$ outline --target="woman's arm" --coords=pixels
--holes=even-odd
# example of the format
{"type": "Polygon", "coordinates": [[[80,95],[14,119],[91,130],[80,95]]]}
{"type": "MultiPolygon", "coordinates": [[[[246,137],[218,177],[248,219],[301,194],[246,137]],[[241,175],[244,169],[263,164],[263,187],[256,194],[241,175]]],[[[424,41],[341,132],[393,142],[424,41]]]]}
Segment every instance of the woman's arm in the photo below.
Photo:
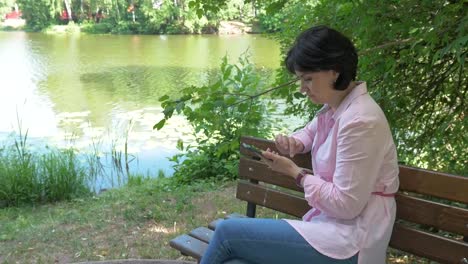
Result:
{"type": "Polygon", "coordinates": [[[311,151],[312,146],[315,136],[317,129],[317,118],[315,118],[310,122],[303,128],[291,134],[291,136],[295,139],[301,141],[304,146],[302,153],[306,153],[311,151]]]}

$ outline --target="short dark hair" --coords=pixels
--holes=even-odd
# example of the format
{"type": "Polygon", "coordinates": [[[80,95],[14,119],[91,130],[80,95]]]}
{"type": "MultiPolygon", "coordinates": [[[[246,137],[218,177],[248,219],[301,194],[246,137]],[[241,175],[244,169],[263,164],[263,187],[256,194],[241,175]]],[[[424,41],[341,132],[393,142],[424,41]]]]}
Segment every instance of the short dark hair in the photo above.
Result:
{"type": "Polygon", "coordinates": [[[334,70],[340,74],[334,85],[335,90],[345,90],[351,81],[355,80],[356,76],[358,60],[356,49],[351,41],[341,33],[326,26],[315,26],[303,31],[296,39],[294,44],[288,52],[285,61],[288,71],[294,74],[296,70],[303,72],[309,71],[314,72],[326,70],[334,70]]]}

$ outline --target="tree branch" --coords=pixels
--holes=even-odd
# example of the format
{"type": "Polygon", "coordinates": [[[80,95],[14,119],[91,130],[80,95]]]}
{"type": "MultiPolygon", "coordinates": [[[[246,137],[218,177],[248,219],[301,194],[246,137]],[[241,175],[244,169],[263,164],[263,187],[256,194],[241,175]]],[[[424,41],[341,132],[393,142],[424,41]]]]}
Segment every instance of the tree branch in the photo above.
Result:
{"type": "Polygon", "coordinates": [[[227,106],[228,107],[230,107],[239,104],[248,100],[251,100],[256,98],[262,95],[278,89],[282,88],[291,84],[299,80],[299,78],[295,78],[297,79],[292,80],[274,87],[273,87],[262,92],[254,95],[248,96],[249,98],[244,99],[240,101],[239,101],[227,106]]]}
{"type": "Polygon", "coordinates": [[[383,49],[393,46],[398,45],[405,44],[409,42],[414,41],[414,38],[406,38],[408,39],[404,39],[388,42],[383,44],[375,47],[365,49],[359,52],[358,51],[359,55],[364,55],[368,53],[372,52],[376,50],[383,49]]]}

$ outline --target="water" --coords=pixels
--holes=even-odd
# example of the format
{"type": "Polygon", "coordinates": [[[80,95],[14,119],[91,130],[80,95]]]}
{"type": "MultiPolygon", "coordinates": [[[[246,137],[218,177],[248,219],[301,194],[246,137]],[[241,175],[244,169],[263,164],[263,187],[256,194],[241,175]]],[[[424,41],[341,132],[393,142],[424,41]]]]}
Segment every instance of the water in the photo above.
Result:
{"type": "MultiPolygon", "coordinates": [[[[161,131],[153,131],[152,126],[163,117],[158,98],[167,93],[175,94],[185,86],[206,84],[215,77],[222,57],[227,54],[234,63],[238,56],[249,49],[252,61],[267,72],[273,72],[280,64],[279,44],[270,39],[256,35],[217,36],[213,35],[194,36],[124,35],[49,35],[40,33],[0,32],[0,142],[6,140],[13,131],[18,131],[18,119],[24,132],[28,129],[28,141],[34,148],[46,144],[60,147],[71,146],[85,152],[96,152],[105,157],[112,149],[123,151],[125,141],[128,141],[128,152],[137,158],[130,163],[130,172],[156,176],[160,169],[168,175],[173,173],[168,157],[178,153],[176,142],[180,139],[187,143],[193,140],[189,126],[183,117],[173,117],[161,131]]],[[[110,188],[117,182],[112,177],[106,180],[101,180],[96,188],[110,188]]]]}

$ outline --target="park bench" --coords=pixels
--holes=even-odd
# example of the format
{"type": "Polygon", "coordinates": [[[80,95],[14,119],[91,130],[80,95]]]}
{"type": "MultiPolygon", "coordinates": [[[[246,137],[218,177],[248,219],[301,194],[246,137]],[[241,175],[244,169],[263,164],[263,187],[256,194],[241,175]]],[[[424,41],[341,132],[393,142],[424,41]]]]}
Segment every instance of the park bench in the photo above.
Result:
{"type": "MultiPolygon", "coordinates": [[[[400,189],[396,196],[397,208],[397,217],[390,243],[390,247],[418,256],[442,263],[468,263],[468,177],[458,176],[401,165],[399,169],[400,189]]],[[[247,202],[247,215],[235,214],[229,215],[225,218],[240,217],[255,217],[257,204],[296,217],[301,217],[310,208],[303,196],[303,189],[297,186],[293,179],[272,171],[264,164],[251,158],[253,154],[241,147],[241,153],[236,198],[247,202]]],[[[193,230],[188,234],[181,235],[170,241],[170,245],[185,255],[191,256],[199,261],[205,251],[217,225],[222,219],[216,219],[206,227],[200,227],[193,230]]],[[[276,150],[274,142],[262,139],[250,137],[242,137],[241,141],[264,149],[268,148],[276,150]]],[[[298,166],[311,169],[311,159],[310,154],[296,155],[293,159],[298,166]]]]}

